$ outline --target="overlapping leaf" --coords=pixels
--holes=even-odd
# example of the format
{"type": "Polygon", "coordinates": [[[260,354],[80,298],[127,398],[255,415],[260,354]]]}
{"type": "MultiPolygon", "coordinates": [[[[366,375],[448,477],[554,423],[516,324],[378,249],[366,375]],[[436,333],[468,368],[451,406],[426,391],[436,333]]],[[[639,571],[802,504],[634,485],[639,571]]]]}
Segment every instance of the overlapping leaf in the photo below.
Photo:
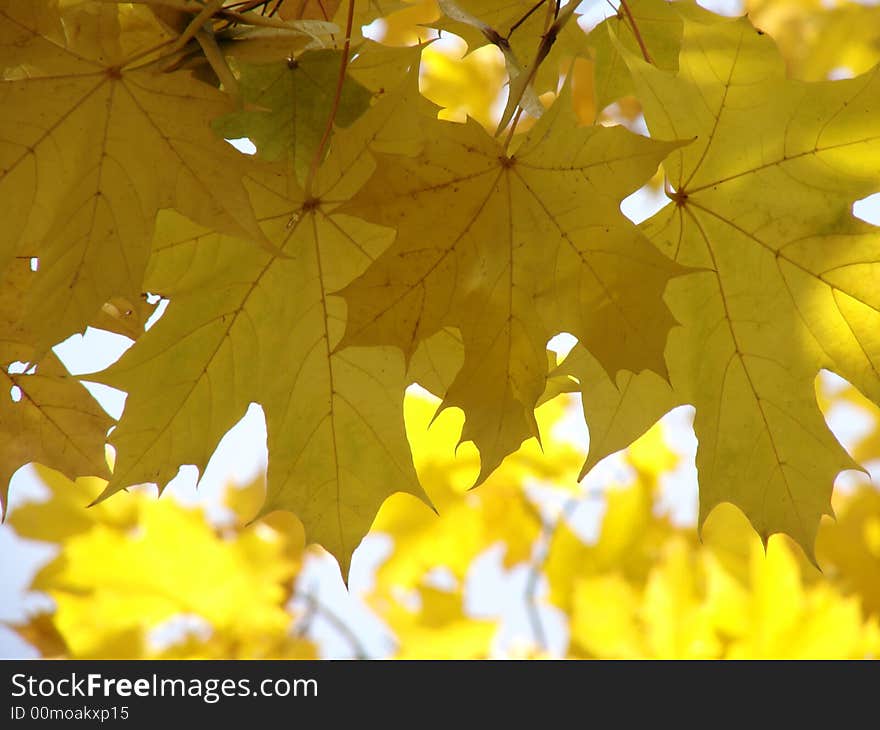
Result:
{"type": "Polygon", "coordinates": [[[175,207],[205,225],[259,239],[260,234],[241,181],[244,160],[211,132],[208,121],[231,108],[231,102],[220,92],[196,80],[189,72],[162,73],[154,66],[137,62],[139,55],[173,39],[141,8],[121,8],[115,4],[89,3],[60,6],[51,0],[3,0],[0,6],[0,56],[5,70],[0,89],[0,189],[8,214],[0,239],[0,264],[17,254],[40,257],[40,269],[30,292],[24,320],[30,341],[40,352],[88,324],[106,302],[118,296],[133,304],[140,297],[155,215],[160,208],[175,207]],[[122,33],[120,28],[135,17],[142,32],[122,33]]]}
{"type": "MultiPolygon", "coordinates": [[[[342,53],[329,49],[306,53],[294,59],[259,65],[242,65],[239,84],[245,101],[256,108],[252,110],[238,111],[213,121],[214,130],[226,138],[248,137],[263,157],[269,160],[290,159],[298,175],[304,179],[321,142],[333,102],[342,53]]],[[[371,95],[366,88],[350,78],[346,78],[341,90],[334,123],[343,127],[351,124],[369,107],[371,95]]]]}
{"type": "Polygon", "coordinates": [[[605,457],[626,447],[650,428],[662,416],[676,406],[680,405],[680,401],[667,381],[654,372],[646,371],[636,374],[622,370],[612,379],[597,360],[583,347],[578,344],[554,372],[555,377],[574,377],[582,396],[582,407],[590,438],[588,456],[581,470],[581,478],[605,457]]]}
{"type": "Polygon", "coordinates": [[[467,418],[461,439],[474,441],[481,453],[481,481],[526,438],[539,435],[532,412],[544,389],[548,367],[545,343],[560,330],[574,333],[611,373],[623,368],[664,370],[662,352],[671,319],[661,299],[668,280],[683,270],[657,254],[618,210],[619,201],[652,175],[659,161],[677,145],[639,137],[619,128],[576,128],[569,98],[565,95],[542,119],[512,155],[472,121],[463,126],[436,122],[431,129],[432,140],[416,158],[382,157],[375,175],[344,210],[397,229],[397,240],[364,274],[341,292],[349,304],[345,344],[396,344],[410,357],[421,342],[445,326],[458,327],[464,344],[464,364],[445,395],[444,406],[462,407],[467,418]]]}
{"type": "MultiPolygon", "coordinates": [[[[386,495],[402,490],[421,496],[402,423],[403,389],[416,379],[466,413],[461,437],[478,445],[480,482],[529,436],[541,437],[533,410],[544,399],[579,382],[593,442],[586,468],[639,434],[664,411],[681,401],[696,404],[703,517],[720,501],[733,501],[747,513],[764,540],[775,530],[791,533],[809,554],[837,472],[854,465],[826,428],[812,392],[816,371],[830,367],[880,403],[880,236],[850,215],[853,201],[880,189],[880,71],[839,83],[787,82],[778,53],[747,21],[709,20],[695,4],[636,0],[593,35],[598,108],[636,88],[655,141],[619,129],[577,128],[567,91],[530,132],[501,145],[474,124],[451,125],[422,114],[414,75],[400,93],[388,91],[421,50],[358,46],[350,65],[350,79],[336,88],[340,51],[285,54],[287,30],[266,19],[274,35],[264,46],[273,66],[249,66],[227,7],[181,50],[172,44],[205,5],[140,3],[0,0],[0,191],[8,213],[0,236],[2,364],[8,375],[0,480],[35,458],[69,473],[101,473],[108,420],[47,350],[60,339],[93,323],[140,338],[124,359],[95,379],[129,390],[128,409],[112,440],[119,450],[117,467],[105,495],[137,482],[167,483],[182,463],[204,466],[219,439],[253,401],[266,409],[270,445],[268,509],[296,510],[313,538],[339,556],[344,566],[386,495]],[[643,228],[665,257],[619,214],[620,200],[647,181],[667,154],[670,205],[643,228]],[[233,152],[209,127],[215,119],[222,134],[252,137],[265,158],[291,158],[305,190],[290,178],[288,165],[267,166],[233,152]],[[547,340],[565,330],[582,343],[560,369],[546,355],[547,340]],[[145,290],[171,298],[168,314],[145,335],[145,290]],[[193,50],[206,56],[197,73],[184,70],[193,50]],[[318,153],[332,136],[332,152],[315,175],[318,153]],[[244,94],[243,110],[215,86],[244,94]],[[33,356],[37,370],[12,374],[33,356]],[[688,267],[697,272],[668,283],[688,267]],[[381,153],[376,168],[367,148],[381,153]]],[[[506,54],[512,83],[506,121],[553,36],[557,6],[501,0],[447,3],[438,27],[456,27],[475,46],[492,42],[506,54]]],[[[558,57],[580,51],[583,39],[572,21],[542,64],[538,87],[556,90],[558,57]]],[[[338,6],[276,5],[296,17],[340,17],[338,6]]],[[[672,555],[668,579],[683,573],[672,555]]],[[[864,47],[852,67],[867,64],[864,47]]]]}
{"type": "MultiPolygon", "coordinates": [[[[461,427],[461,413],[447,410],[433,421],[435,404],[413,394],[406,401],[406,421],[419,478],[440,516],[406,495],[396,495],[385,502],[373,526],[373,531],[386,534],[394,540],[395,553],[377,571],[377,581],[388,590],[417,587],[433,567],[441,565],[463,582],[472,562],[490,546],[504,542],[503,564],[507,569],[528,560],[542,529],[542,523],[536,507],[530,503],[523,486],[531,480],[551,483],[563,489],[572,486],[581,455],[569,444],[551,437],[545,443],[546,453],[533,441],[528,442],[508,460],[476,491],[468,491],[480,467],[478,455],[471,445],[456,446],[461,427]]],[[[554,399],[537,410],[536,416],[546,432],[560,421],[568,403],[562,399],[554,399]]]]}
{"type": "Polygon", "coordinates": [[[471,51],[488,44],[495,44],[505,55],[511,82],[518,75],[531,75],[536,92],[556,91],[560,73],[560,61],[586,51],[585,36],[573,18],[562,26],[559,32],[545,42],[543,38],[559,15],[566,12],[567,5],[561,9],[558,4],[551,2],[536,3],[525,0],[441,0],[441,17],[433,26],[460,35],[467,43],[471,51]],[[539,59],[538,50],[543,44],[547,51],[539,59]],[[536,60],[539,67],[531,72],[536,60]]]}
{"type": "Polygon", "coordinates": [[[4,512],[10,479],[19,467],[32,462],[40,462],[73,477],[83,474],[107,476],[108,470],[104,453],[104,442],[112,421],[85,389],[67,370],[53,353],[49,353],[37,364],[21,372],[22,361],[27,361],[30,350],[18,324],[26,291],[34,277],[26,261],[13,260],[0,284],[0,409],[0,515],[4,512]]]}
{"type": "Polygon", "coordinates": [[[880,154],[880,73],[876,69],[854,80],[808,84],[787,80],[775,46],[744,20],[703,25],[687,22],[677,77],[627,56],[652,134],[694,139],[694,143],[675,152],[665,165],[673,202],[646,224],[645,230],[656,244],[681,263],[706,270],[671,284],[667,300],[683,327],[673,333],[666,354],[677,396],[696,406],[702,518],[719,502],[731,501],[743,509],[764,539],[777,530],[791,534],[810,555],[819,519],[830,511],[831,486],[838,472],[856,466],[828,430],[816,403],[812,380],[821,367],[841,373],[875,401],[880,400],[880,303],[874,283],[880,260],[880,240],[876,229],[855,219],[850,212],[853,201],[880,189],[876,160],[880,154]]]}
{"type": "Polygon", "coordinates": [[[95,378],[130,392],[125,412],[111,439],[118,450],[117,466],[105,496],[135,482],[166,484],[181,464],[194,464],[203,469],[221,436],[242,417],[250,401],[263,404],[267,422],[269,451],[268,494],[263,514],[279,508],[293,510],[305,525],[309,539],[320,543],[338,557],[346,574],[349,559],[385,497],[398,490],[424,496],[415,476],[403,423],[402,403],[406,383],[404,358],[391,347],[336,349],[345,321],[344,302],[329,295],[360,273],[388,245],[390,232],[338,212],[338,205],[369,173],[371,164],[366,145],[407,125],[408,115],[421,112],[413,76],[400,92],[387,97],[341,137],[316,186],[318,197],[308,197],[284,171],[255,172],[248,182],[263,233],[282,252],[278,256],[266,253],[241,240],[217,234],[171,213],[163,214],[147,285],[171,299],[167,313],[119,362],[95,378]]]}
{"type": "Polygon", "coordinates": [[[629,0],[626,12],[622,9],[597,26],[587,37],[586,42],[591,49],[595,60],[596,76],[595,80],[596,114],[611,103],[635,92],[632,76],[618,46],[622,46],[634,55],[650,58],[650,62],[657,67],[669,71],[677,71],[683,30],[683,17],[704,22],[717,17],[703,9],[691,0],[682,0],[673,3],[666,0],[629,0]]]}

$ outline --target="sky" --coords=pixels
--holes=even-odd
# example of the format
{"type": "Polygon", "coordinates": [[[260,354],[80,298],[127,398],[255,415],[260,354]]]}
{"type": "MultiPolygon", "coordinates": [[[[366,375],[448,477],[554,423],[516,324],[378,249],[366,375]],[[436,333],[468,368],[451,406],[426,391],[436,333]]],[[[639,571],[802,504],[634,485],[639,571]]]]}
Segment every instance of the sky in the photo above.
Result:
{"type": "MultiPolygon", "coordinates": [[[[245,484],[266,469],[266,431],[261,407],[252,404],[244,418],[223,438],[199,483],[196,467],[184,466],[162,496],[204,506],[213,520],[222,521],[226,515],[219,499],[223,487],[228,481],[245,484]]],[[[327,555],[309,561],[299,580],[301,587],[320,591],[318,599],[329,606],[361,636],[370,655],[385,655],[389,647],[387,633],[357,597],[369,588],[373,571],[392,547],[384,536],[369,536],[355,554],[350,581],[351,594],[346,592],[334,560],[327,555]]],[[[0,604],[0,658],[36,656],[35,651],[1,623],[23,620],[28,613],[51,604],[47,597],[24,592],[34,572],[54,555],[52,547],[18,538],[6,524],[0,528],[0,584],[4,601],[0,604]]],[[[468,609],[475,615],[503,616],[502,629],[497,640],[499,651],[529,633],[523,597],[528,570],[526,565],[507,572],[500,569],[502,551],[490,548],[479,560],[467,580],[468,609]]],[[[663,419],[670,443],[682,457],[679,469],[665,477],[660,508],[681,525],[695,524],[697,511],[696,442],[691,425],[693,409],[687,406],[675,409],[663,419]]],[[[73,374],[97,372],[116,360],[132,343],[127,338],[91,328],[83,335],[74,335],[54,349],[73,374]]],[[[584,493],[626,480],[628,468],[619,455],[613,455],[597,466],[583,481],[584,493]]],[[[584,499],[569,521],[585,540],[596,539],[603,514],[605,501],[584,499]]],[[[620,209],[637,224],[668,203],[662,192],[643,189],[624,201],[620,209]]],[[[30,467],[21,468],[11,482],[9,510],[27,501],[45,497],[46,491],[34,477],[30,467]]],[[[829,425],[845,444],[867,426],[861,414],[845,407],[829,414],[829,425]]],[[[564,652],[567,639],[563,615],[546,605],[541,612],[552,654],[564,652]]],[[[318,617],[311,633],[330,656],[347,656],[351,648],[327,622],[318,617]]],[[[576,405],[556,436],[570,440],[586,452],[589,439],[580,410],[576,405]]],[[[85,384],[111,416],[118,418],[124,408],[125,394],[103,385],[85,384]]],[[[880,226],[880,193],[854,205],[855,215],[880,226]]],[[[742,2],[731,0],[701,3],[720,13],[740,14],[742,2]]],[[[549,342],[550,347],[563,354],[575,344],[571,335],[559,335],[549,342]]],[[[593,3],[581,24],[594,24],[607,10],[606,3],[593,3]]],[[[544,510],[558,509],[560,505],[545,495],[537,498],[544,510]]],[[[152,326],[164,310],[163,302],[148,325],[152,326]]],[[[238,145],[245,153],[253,150],[245,140],[238,145]]],[[[823,374],[832,383],[842,383],[835,375],[823,374]]],[[[445,579],[441,571],[435,578],[441,585],[445,579]]]]}

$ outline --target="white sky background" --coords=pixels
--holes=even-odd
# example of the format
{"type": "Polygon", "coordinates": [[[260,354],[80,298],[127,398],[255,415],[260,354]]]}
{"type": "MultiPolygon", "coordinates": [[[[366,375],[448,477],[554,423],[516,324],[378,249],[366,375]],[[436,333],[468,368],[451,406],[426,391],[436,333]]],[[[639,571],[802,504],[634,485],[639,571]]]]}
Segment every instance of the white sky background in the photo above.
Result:
{"type": "MultiPolygon", "coordinates": [[[[196,490],[197,474],[195,467],[183,467],[164,493],[184,503],[204,505],[212,519],[222,520],[225,514],[219,498],[227,482],[244,484],[266,469],[266,432],[261,408],[252,404],[243,420],[223,438],[196,490]]],[[[308,562],[299,580],[299,588],[315,594],[355,631],[371,656],[384,656],[390,652],[389,633],[357,598],[369,589],[374,568],[381,563],[392,547],[385,536],[369,536],[354,555],[349,595],[342,584],[335,561],[326,554],[308,562]]],[[[502,617],[503,623],[495,644],[500,648],[528,642],[532,638],[523,600],[529,567],[524,565],[507,572],[500,567],[502,552],[498,547],[487,550],[470,572],[465,590],[469,609],[474,615],[502,617]]],[[[52,605],[47,597],[24,592],[35,571],[55,554],[51,546],[17,538],[11,528],[3,524],[0,528],[0,583],[3,599],[0,605],[0,622],[22,621],[37,608],[52,605]]],[[[697,515],[697,485],[694,459],[697,444],[691,426],[692,408],[681,406],[663,418],[669,443],[683,456],[680,468],[666,477],[659,508],[681,524],[695,524],[697,515]]],[[[114,361],[133,343],[125,337],[89,328],[84,336],[75,335],[54,349],[74,375],[98,371],[114,361]]],[[[583,493],[604,489],[608,484],[626,482],[628,468],[619,455],[611,456],[595,468],[582,483],[583,493]]],[[[845,446],[870,426],[862,412],[843,406],[829,413],[829,425],[845,446]]],[[[569,522],[585,540],[596,539],[604,510],[604,500],[583,499],[569,522]]],[[[635,222],[643,221],[668,202],[662,192],[641,190],[623,202],[622,211],[635,222]]],[[[24,502],[45,497],[46,489],[34,477],[30,467],[23,467],[12,479],[9,510],[24,502]]],[[[322,645],[327,656],[349,656],[352,648],[326,620],[316,617],[310,634],[322,645]]],[[[564,653],[567,641],[564,617],[557,610],[545,606],[540,610],[552,654],[564,653]]],[[[37,656],[34,651],[9,629],[0,625],[0,658],[37,656]]],[[[588,435],[578,406],[556,435],[573,441],[586,451],[588,435]]],[[[125,394],[102,385],[86,384],[109,413],[118,418],[123,409],[125,394]]],[[[880,193],[854,205],[855,215],[880,226],[880,193]]],[[[730,15],[742,14],[742,2],[736,0],[700,2],[714,11],[730,15]]],[[[593,25],[611,10],[605,2],[591,2],[580,24],[593,25]]],[[[561,506],[538,487],[534,490],[544,510],[553,511],[561,506]]],[[[562,334],[551,341],[551,347],[566,353],[574,339],[562,334]]],[[[435,576],[439,585],[451,578],[440,571],[435,576]]],[[[840,379],[825,373],[832,381],[840,379]]]]}

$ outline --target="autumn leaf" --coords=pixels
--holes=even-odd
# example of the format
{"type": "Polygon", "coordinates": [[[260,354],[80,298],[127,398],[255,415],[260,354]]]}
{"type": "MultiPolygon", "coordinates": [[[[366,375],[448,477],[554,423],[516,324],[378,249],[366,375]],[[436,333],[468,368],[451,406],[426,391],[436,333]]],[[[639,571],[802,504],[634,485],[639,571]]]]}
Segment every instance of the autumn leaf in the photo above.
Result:
{"type": "Polygon", "coordinates": [[[364,270],[389,244],[388,231],[339,212],[339,199],[368,176],[373,163],[363,154],[367,146],[406,122],[408,107],[420,114],[414,75],[397,94],[390,94],[337,140],[312,198],[281,168],[254,174],[247,182],[263,233],[280,251],[276,257],[242,240],[218,234],[172,213],[162,213],[147,285],[171,300],[166,315],[111,368],[91,378],[129,392],[126,410],[111,439],[119,454],[105,497],[131,484],[147,482],[164,486],[184,463],[204,469],[218,441],[244,414],[250,402],[262,403],[267,420],[269,455],[267,499],[261,514],[280,509],[293,510],[304,524],[309,540],[318,542],[338,558],[346,575],[351,554],[367,531],[384,498],[399,490],[425,498],[414,471],[402,420],[406,369],[402,355],[391,347],[337,349],[344,322],[344,302],[330,295],[364,270]]]}
{"type": "Polygon", "coordinates": [[[683,270],[658,256],[619,211],[619,201],[653,174],[656,164],[677,145],[650,141],[621,129],[577,128],[567,94],[548,112],[511,155],[473,121],[463,125],[432,122],[430,143],[414,158],[382,155],[375,175],[343,210],[398,230],[395,242],[364,274],[340,292],[349,305],[345,345],[394,344],[410,357],[422,341],[444,327],[458,327],[464,346],[464,364],[445,395],[443,407],[460,406],[467,417],[461,440],[473,440],[481,453],[480,482],[527,437],[540,435],[532,413],[544,389],[548,367],[545,343],[560,330],[575,334],[611,372],[624,368],[664,370],[662,351],[671,319],[660,301],[668,279],[683,270]]]}
{"type": "MultiPolygon", "coordinates": [[[[271,64],[241,65],[239,84],[244,101],[257,108],[251,110],[237,111],[214,120],[213,127],[224,138],[248,137],[254,144],[259,154],[268,160],[290,159],[300,180],[304,180],[312,160],[318,150],[334,99],[335,86],[343,53],[330,49],[310,52],[271,64]]],[[[348,77],[343,84],[335,118],[336,125],[344,127],[350,125],[369,107],[371,95],[368,89],[348,77]]]]}
{"type": "Polygon", "coordinates": [[[0,366],[6,379],[0,414],[2,502],[12,473],[43,483],[37,502],[17,501],[5,529],[56,551],[29,584],[52,604],[20,617],[13,630],[44,656],[146,658],[309,657],[337,652],[322,636],[334,630],[353,654],[416,657],[870,657],[880,649],[877,584],[880,506],[872,487],[831,489],[840,471],[857,466],[827,428],[855,408],[872,416],[838,431],[857,461],[876,456],[880,371],[877,228],[853,217],[854,203],[880,190],[876,8],[843,2],[748,0],[749,19],[722,19],[692,1],[623,1],[587,36],[579,28],[575,3],[498,0],[314,2],[310,0],[0,0],[0,187],[5,213],[0,241],[0,366]],[[268,470],[213,504],[222,520],[135,486],[167,483],[189,463],[202,474],[218,443],[255,403],[263,410],[268,434],[268,470]],[[117,363],[82,378],[126,391],[125,412],[115,426],[52,348],[88,326],[131,338],[117,363]],[[699,526],[690,524],[690,467],[658,418],[684,403],[695,407],[701,504],[699,526]],[[350,607],[366,620],[349,628],[337,574],[308,542],[323,544],[351,577],[350,607]],[[591,441],[586,455],[564,435],[578,418],[572,393],[580,398],[591,441]],[[639,227],[626,219],[662,187],[671,202],[639,227]],[[461,33],[469,53],[436,41],[436,29],[461,33]],[[225,138],[250,138],[259,154],[241,155],[225,138]],[[564,332],[578,341],[562,362],[555,352],[564,332]],[[480,604],[518,590],[521,605],[480,604]],[[824,392],[825,369],[848,380],[824,392]],[[368,534],[362,561],[351,555],[368,534]]]}
{"type": "Polygon", "coordinates": [[[586,38],[595,62],[594,94],[596,99],[595,112],[596,116],[609,104],[634,92],[633,82],[625,61],[615,40],[635,55],[649,54],[650,61],[659,68],[673,71],[677,70],[678,54],[681,42],[682,22],[676,8],[664,0],[630,0],[627,4],[629,15],[625,13],[623,7],[594,28],[586,38]],[[638,30],[639,36],[635,35],[634,28],[638,30]]]}
{"type": "Polygon", "coordinates": [[[245,161],[210,131],[209,120],[232,108],[228,97],[197,80],[188,72],[162,73],[151,61],[150,49],[172,40],[142,7],[125,8],[103,3],[60,6],[50,0],[4,0],[0,5],[0,46],[3,50],[5,73],[0,88],[0,102],[6,111],[0,121],[0,191],[9,214],[0,237],[0,263],[21,254],[41,260],[23,317],[29,340],[39,354],[73,332],[82,331],[106,302],[118,296],[132,303],[139,300],[149,253],[154,219],[159,208],[174,207],[193,219],[222,230],[261,239],[241,180],[245,161]],[[134,15],[153,31],[136,35],[138,49],[129,48],[120,26],[134,15]]]}
{"type": "Polygon", "coordinates": [[[582,396],[582,407],[590,438],[588,455],[580,473],[581,479],[604,458],[627,447],[644,434],[666,413],[681,404],[668,382],[656,373],[649,370],[636,374],[624,370],[617,373],[613,380],[586,348],[577,345],[565,359],[553,372],[554,377],[570,377],[575,379],[582,396]]]}
{"type": "Polygon", "coordinates": [[[39,363],[27,364],[30,349],[18,323],[29,287],[33,285],[34,274],[26,261],[15,259],[0,282],[0,370],[3,388],[0,403],[0,514],[5,513],[9,481],[21,466],[33,462],[40,462],[73,477],[83,474],[105,476],[109,474],[104,452],[104,442],[112,421],[86,390],[67,370],[58,358],[50,351],[39,363]]]}
{"type": "Polygon", "coordinates": [[[875,228],[852,218],[852,202],[880,188],[876,169],[865,161],[878,153],[877,70],[853,80],[808,84],[787,80],[774,44],[744,20],[704,25],[686,22],[678,76],[668,74],[627,55],[652,133],[695,140],[665,162],[671,203],[644,226],[650,238],[679,263],[706,270],[672,283],[666,299],[683,328],[672,333],[666,355],[678,397],[696,406],[702,520],[722,500],[741,506],[765,541],[774,532],[787,532],[811,555],[820,516],[830,513],[830,493],[837,473],[857,466],[828,431],[814,398],[813,378],[823,366],[844,376],[877,401],[880,396],[880,341],[877,337],[880,301],[868,283],[880,251],[875,228]]]}

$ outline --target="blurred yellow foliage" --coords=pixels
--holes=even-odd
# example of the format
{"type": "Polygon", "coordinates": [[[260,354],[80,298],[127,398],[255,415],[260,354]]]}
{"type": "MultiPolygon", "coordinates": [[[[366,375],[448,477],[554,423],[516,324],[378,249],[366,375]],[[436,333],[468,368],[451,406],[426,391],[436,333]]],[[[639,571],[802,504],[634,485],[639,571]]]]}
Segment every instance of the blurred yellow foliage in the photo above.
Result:
{"type": "MultiPolygon", "coordinates": [[[[314,646],[287,635],[292,619],[285,606],[291,595],[292,581],[300,566],[304,542],[303,528],[280,531],[262,523],[219,529],[211,525],[202,509],[185,507],[174,501],[132,492],[84,509],[104,488],[103,480],[81,479],[74,483],[55,472],[39,467],[38,474],[51,493],[48,502],[26,504],[11,516],[10,523],[21,536],[58,543],[61,551],[33,580],[32,589],[46,592],[56,604],[52,621],[70,656],[86,658],[177,656],[232,657],[314,656],[314,646]],[[194,618],[205,630],[194,635],[185,632],[170,644],[161,640],[161,627],[194,618]]],[[[29,631],[33,634],[39,626],[32,624],[29,631]]]]}
{"type": "Polygon", "coordinates": [[[880,6],[837,0],[746,0],[746,9],[753,24],[773,37],[780,49],[793,76],[807,80],[823,80],[833,72],[845,71],[850,75],[857,75],[867,70],[880,60],[880,6]]]}
{"type": "Polygon", "coordinates": [[[422,73],[419,90],[429,99],[443,108],[438,117],[452,121],[464,122],[469,115],[490,130],[494,130],[499,118],[494,104],[501,93],[506,77],[504,61],[500,51],[495,46],[484,46],[462,57],[447,51],[428,46],[422,54],[422,73]]]}
{"type": "Polygon", "coordinates": [[[486,658],[497,627],[496,622],[489,620],[476,620],[466,615],[462,603],[462,594],[458,591],[449,591],[428,587],[420,587],[412,607],[375,596],[370,605],[395,628],[398,646],[397,659],[473,659],[486,658]]]}
{"type": "MultiPolygon", "coordinates": [[[[682,464],[662,423],[653,427],[624,453],[620,480],[588,493],[570,488],[584,456],[563,433],[566,416],[577,406],[568,395],[552,399],[538,410],[544,449],[531,439],[476,490],[469,490],[479,470],[479,455],[470,443],[458,444],[463,415],[453,408],[434,416],[438,400],[413,392],[406,398],[406,419],[418,473],[439,515],[405,493],[388,498],[373,525],[372,536],[384,535],[391,547],[362,592],[362,601],[393,634],[392,655],[402,658],[546,657],[554,654],[524,627],[506,647],[498,644],[500,617],[473,614],[467,584],[479,558],[494,546],[502,545],[501,570],[524,567],[547,578],[547,593],[523,597],[539,623],[551,605],[567,614],[570,639],[566,656],[597,658],[852,658],[876,656],[880,650],[880,492],[868,485],[835,496],[838,521],[824,521],[816,548],[821,574],[789,539],[773,535],[766,551],[743,515],[730,505],[721,505],[709,516],[700,541],[692,526],[679,527],[660,511],[662,485],[682,464]],[[605,505],[597,537],[588,539],[565,518],[587,499],[605,505]],[[541,486],[568,504],[559,518],[549,518],[530,489],[541,486]]],[[[69,481],[51,470],[36,468],[50,498],[16,507],[8,522],[20,536],[56,544],[59,554],[34,576],[30,589],[50,595],[55,611],[35,614],[16,630],[46,657],[312,657],[322,651],[293,608],[302,588],[297,576],[308,559],[301,524],[288,513],[275,513],[253,524],[265,490],[262,480],[224,491],[225,519],[211,521],[204,510],[135,491],[84,509],[104,486],[97,478],[69,481]]],[[[860,401],[846,388],[822,395],[825,407],[860,401]]],[[[349,640],[371,625],[344,627],[349,640]]],[[[336,609],[312,603],[312,612],[336,609]]]]}

